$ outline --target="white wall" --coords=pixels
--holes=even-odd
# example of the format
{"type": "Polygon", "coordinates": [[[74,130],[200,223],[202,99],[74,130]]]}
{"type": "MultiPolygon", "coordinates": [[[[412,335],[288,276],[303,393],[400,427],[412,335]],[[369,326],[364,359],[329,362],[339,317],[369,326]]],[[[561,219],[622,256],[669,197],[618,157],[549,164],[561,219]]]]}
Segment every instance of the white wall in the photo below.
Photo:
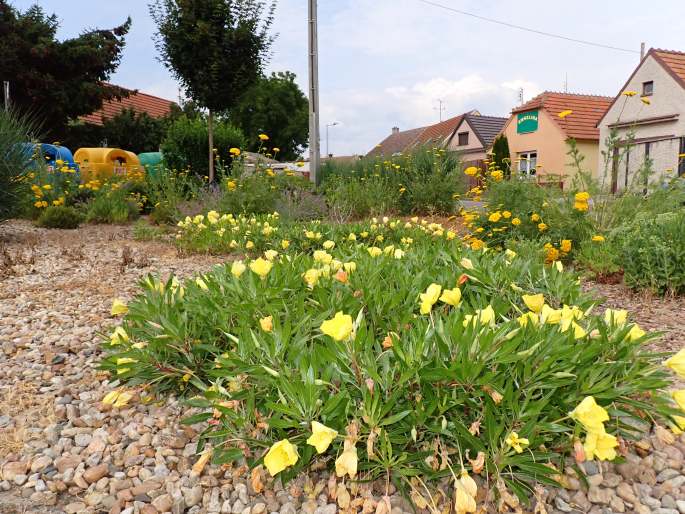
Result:
{"type": "MultiPolygon", "coordinates": [[[[650,54],[620,93],[621,94],[600,123],[600,151],[598,157],[598,174],[601,179],[605,174],[606,162],[603,153],[608,151],[606,141],[610,134],[609,125],[619,122],[630,122],[642,119],[679,114],[678,120],[645,125],[633,125],[618,129],[618,135],[624,139],[631,131],[636,139],[661,137],[674,134],[676,139],[650,143],[650,157],[653,162],[653,174],[651,181],[658,181],[666,170],[671,169],[677,175],[679,145],[679,137],[685,136],[685,89],[650,54]],[[640,99],[645,81],[654,81],[654,94],[649,97],[650,105],[645,105],[640,99]],[[631,97],[621,95],[626,91],[635,91],[638,95],[631,97]]],[[[632,182],[635,173],[644,161],[645,143],[638,143],[636,147],[631,148],[628,166],[628,182],[632,182]]],[[[624,188],[626,171],[626,159],[622,159],[618,167],[618,189],[624,188]]],[[[611,159],[609,159],[609,169],[606,169],[606,184],[610,185],[611,167],[611,159]]]]}

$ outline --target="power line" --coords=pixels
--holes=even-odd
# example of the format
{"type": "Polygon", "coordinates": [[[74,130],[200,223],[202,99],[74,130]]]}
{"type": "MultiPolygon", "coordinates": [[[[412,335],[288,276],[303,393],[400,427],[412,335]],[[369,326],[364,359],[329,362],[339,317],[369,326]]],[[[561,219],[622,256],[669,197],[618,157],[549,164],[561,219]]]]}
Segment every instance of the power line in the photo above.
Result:
{"type": "Polygon", "coordinates": [[[498,20],[479,15],[461,10],[435,2],[431,0],[417,0],[423,3],[449,11],[500,25],[541,35],[587,45],[613,50],[631,53],[641,53],[639,51],[583,40],[577,39],[561,35],[538,30],[498,20]]]}

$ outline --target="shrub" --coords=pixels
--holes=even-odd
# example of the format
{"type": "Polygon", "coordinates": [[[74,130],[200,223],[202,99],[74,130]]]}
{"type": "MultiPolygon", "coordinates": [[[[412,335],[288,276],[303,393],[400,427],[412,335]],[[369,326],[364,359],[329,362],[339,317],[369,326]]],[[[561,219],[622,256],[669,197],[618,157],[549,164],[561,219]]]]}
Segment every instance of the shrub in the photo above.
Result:
{"type": "Polygon", "coordinates": [[[624,270],[626,285],[638,289],[648,289],[658,294],[685,294],[685,213],[681,212],[660,214],[652,219],[638,221],[619,236],[619,258],[624,270]]]}
{"type": "MultiPolygon", "coordinates": [[[[655,419],[667,419],[678,412],[662,392],[669,384],[667,372],[659,364],[662,357],[644,349],[649,336],[627,320],[589,314],[594,301],[582,292],[575,274],[544,266],[539,260],[501,253],[464,251],[458,239],[446,240],[445,231],[427,224],[391,221],[339,227],[333,245],[316,239],[316,254],[291,252],[245,263],[229,263],[183,283],[172,277],[164,282],[147,276],[123,321],[105,345],[103,368],[112,372],[122,386],[187,394],[189,403],[202,411],[185,422],[198,425],[214,449],[214,463],[221,464],[244,457],[251,467],[262,463],[268,448],[284,439],[297,446],[298,458],[279,474],[285,480],[313,464],[331,464],[337,453],[339,466],[357,462],[369,480],[382,476],[406,490],[409,477],[444,478],[463,469],[483,475],[525,497],[536,481],[550,482],[577,440],[589,437],[568,413],[590,396],[608,409],[607,438],[634,438],[655,419]],[[315,421],[333,430],[320,458],[308,441],[315,421]],[[351,241],[347,234],[365,229],[370,241],[400,240],[399,244],[371,253],[369,244],[351,241]]],[[[283,234],[277,229],[265,237],[271,246],[279,245],[283,234]]],[[[309,227],[295,225],[292,232],[306,232],[309,227]]]]}
{"type": "Polygon", "coordinates": [[[139,215],[140,206],[137,199],[131,196],[129,192],[126,188],[119,187],[117,188],[111,184],[99,190],[92,200],[88,205],[86,216],[86,221],[91,223],[118,224],[126,223],[137,218],[139,215]]]}
{"type": "Polygon", "coordinates": [[[4,220],[17,214],[28,196],[28,188],[25,180],[27,176],[27,167],[32,156],[27,154],[23,145],[27,141],[27,135],[34,135],[36,126],[32,119],[13,112],[9,112],[2,110],[0,114],[0,162],[0,221],[4,220]]]}
{"type": "MultiPolygon", "coordinates": [[[[186,116],[181,116],[169,126],[165,139],[161,146],[164,157],[165,165],[172,170],[181,171],[189,169],[196,175],[206,175],[208,171],[208,140],[207,121],[202,118],[191,119],[186,116]]],[[[244,137],[241,131],[226,122],[215,122],[214,129],[214,144],[219,156],[228,156],[228,152],[231,147],[240,148],[244,146],[244,137]]]]}
{"type": "Polygon", "coordinates": [[[151,241],[161,239],[165,236],[166,232],[163,228],[149,225],[146,221],[140,220],[133,226],[133,239],[140,241],[151,241]]]}
{"type": "Polygon", "coordinates": [[[52,206],[48,207],[41,212],[36,222],[38,226],[46,228],[59,229],[76,229],[84,219],[84,217],[79,211],[72,207],[60,205],[61,206],[52,206]]]}

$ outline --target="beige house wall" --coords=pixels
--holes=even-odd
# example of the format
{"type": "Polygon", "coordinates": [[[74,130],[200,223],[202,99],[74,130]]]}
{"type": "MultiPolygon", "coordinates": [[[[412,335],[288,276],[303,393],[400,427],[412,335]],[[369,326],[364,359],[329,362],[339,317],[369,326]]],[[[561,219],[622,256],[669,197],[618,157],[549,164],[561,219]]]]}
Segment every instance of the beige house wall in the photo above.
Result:
{"type": "Polygon", "coordinates": [[[641,180],[636,172],[644,165],[645,160],[646,146],[642,139],[661,139],[657,141],[651,141],[649,155],[652,162],[653,174],[649,180],[658,182],[669,169],[674,177],[677,173],[680,137],[685,137],[685,90],[653,56],[649,54],[620,93],[618,98],[600,122],[600,148],[597,159],[600,178],[604,179],[608,185],[611,181],[611,168],[612,160],[605,155],[609,152],[607,140],[611,132],[610,125],[619,122],[631,122],[647,118],[652,118],[677,114],[677,119],[642,125],[632,125],[616,129],[618,137],[625,139],[631,132],[638,143],[630,149],[618,164],[617,187],[622,189],[629,185],[641,180]],[[654,93],[649,98],[651,104],[645,105],[640,99],[643,89],[643,82],[654,81],[654,93]],[[621,95],[626,91],[635,91],[638,95],[631,97],[621,95]]]}
{"type": "Polygon", "coordinates": [[[486,157],[486,152],[481,143],[474,130],[466,120],[463,120],[457,128],[452,139],[449,142],[448,149],[459,153],[461,161],[464,166],[468,166],[472,161],[483,161],[486,157]],[[468,132],[468,145],[458,146],[458,133],[468,132]]]}

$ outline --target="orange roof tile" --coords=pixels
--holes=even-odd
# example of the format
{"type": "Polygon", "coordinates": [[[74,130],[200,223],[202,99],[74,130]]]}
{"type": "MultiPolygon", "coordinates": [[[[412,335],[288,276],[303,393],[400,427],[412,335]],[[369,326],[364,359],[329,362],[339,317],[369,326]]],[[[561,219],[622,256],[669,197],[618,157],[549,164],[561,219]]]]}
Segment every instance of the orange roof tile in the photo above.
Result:
{"type": "Polygon", "coordinates": [[[685,52],[659,49],[650,49],[648,55],[652,54],[680,84],[685,88],[685,52]]]}
{"type": "Polygon", "coordinates": [[[150,116],[154,118],[159,118],[168,115],[174,102],[151,95],[135,91],[131,91],[129,96],[120,100],[115,99],[104,102],[102,108],[90,114],[79,117],[82,122],[98,125],[102,125],[103,119],[108,119],[115,116],[125,109],[132,109],[139,113],[145,112],[150,116]]]}
{"type": "Polygon", "coordinates": [[[426,144],[430,142],[437,142],[441,143],[452,134],[456,128],[461,122],[465,114],[461,114],[425,128],[425,129],[416,139],[413,144],[418,145],[426,144]]]}
{"type": "Polygon", "coordinates": [[[599,140],[599,132],[597,124],[611,104],[614,98],[603,96],[555,92],[545,91],[528,102],[512,110],[512,114],[518,113],[534,109],[543,109],[549,114],[568,137],[585,140],[599,140]],[[571,114],[562,119],[558,117],[559,112],[571,110],[571,114]]]}

